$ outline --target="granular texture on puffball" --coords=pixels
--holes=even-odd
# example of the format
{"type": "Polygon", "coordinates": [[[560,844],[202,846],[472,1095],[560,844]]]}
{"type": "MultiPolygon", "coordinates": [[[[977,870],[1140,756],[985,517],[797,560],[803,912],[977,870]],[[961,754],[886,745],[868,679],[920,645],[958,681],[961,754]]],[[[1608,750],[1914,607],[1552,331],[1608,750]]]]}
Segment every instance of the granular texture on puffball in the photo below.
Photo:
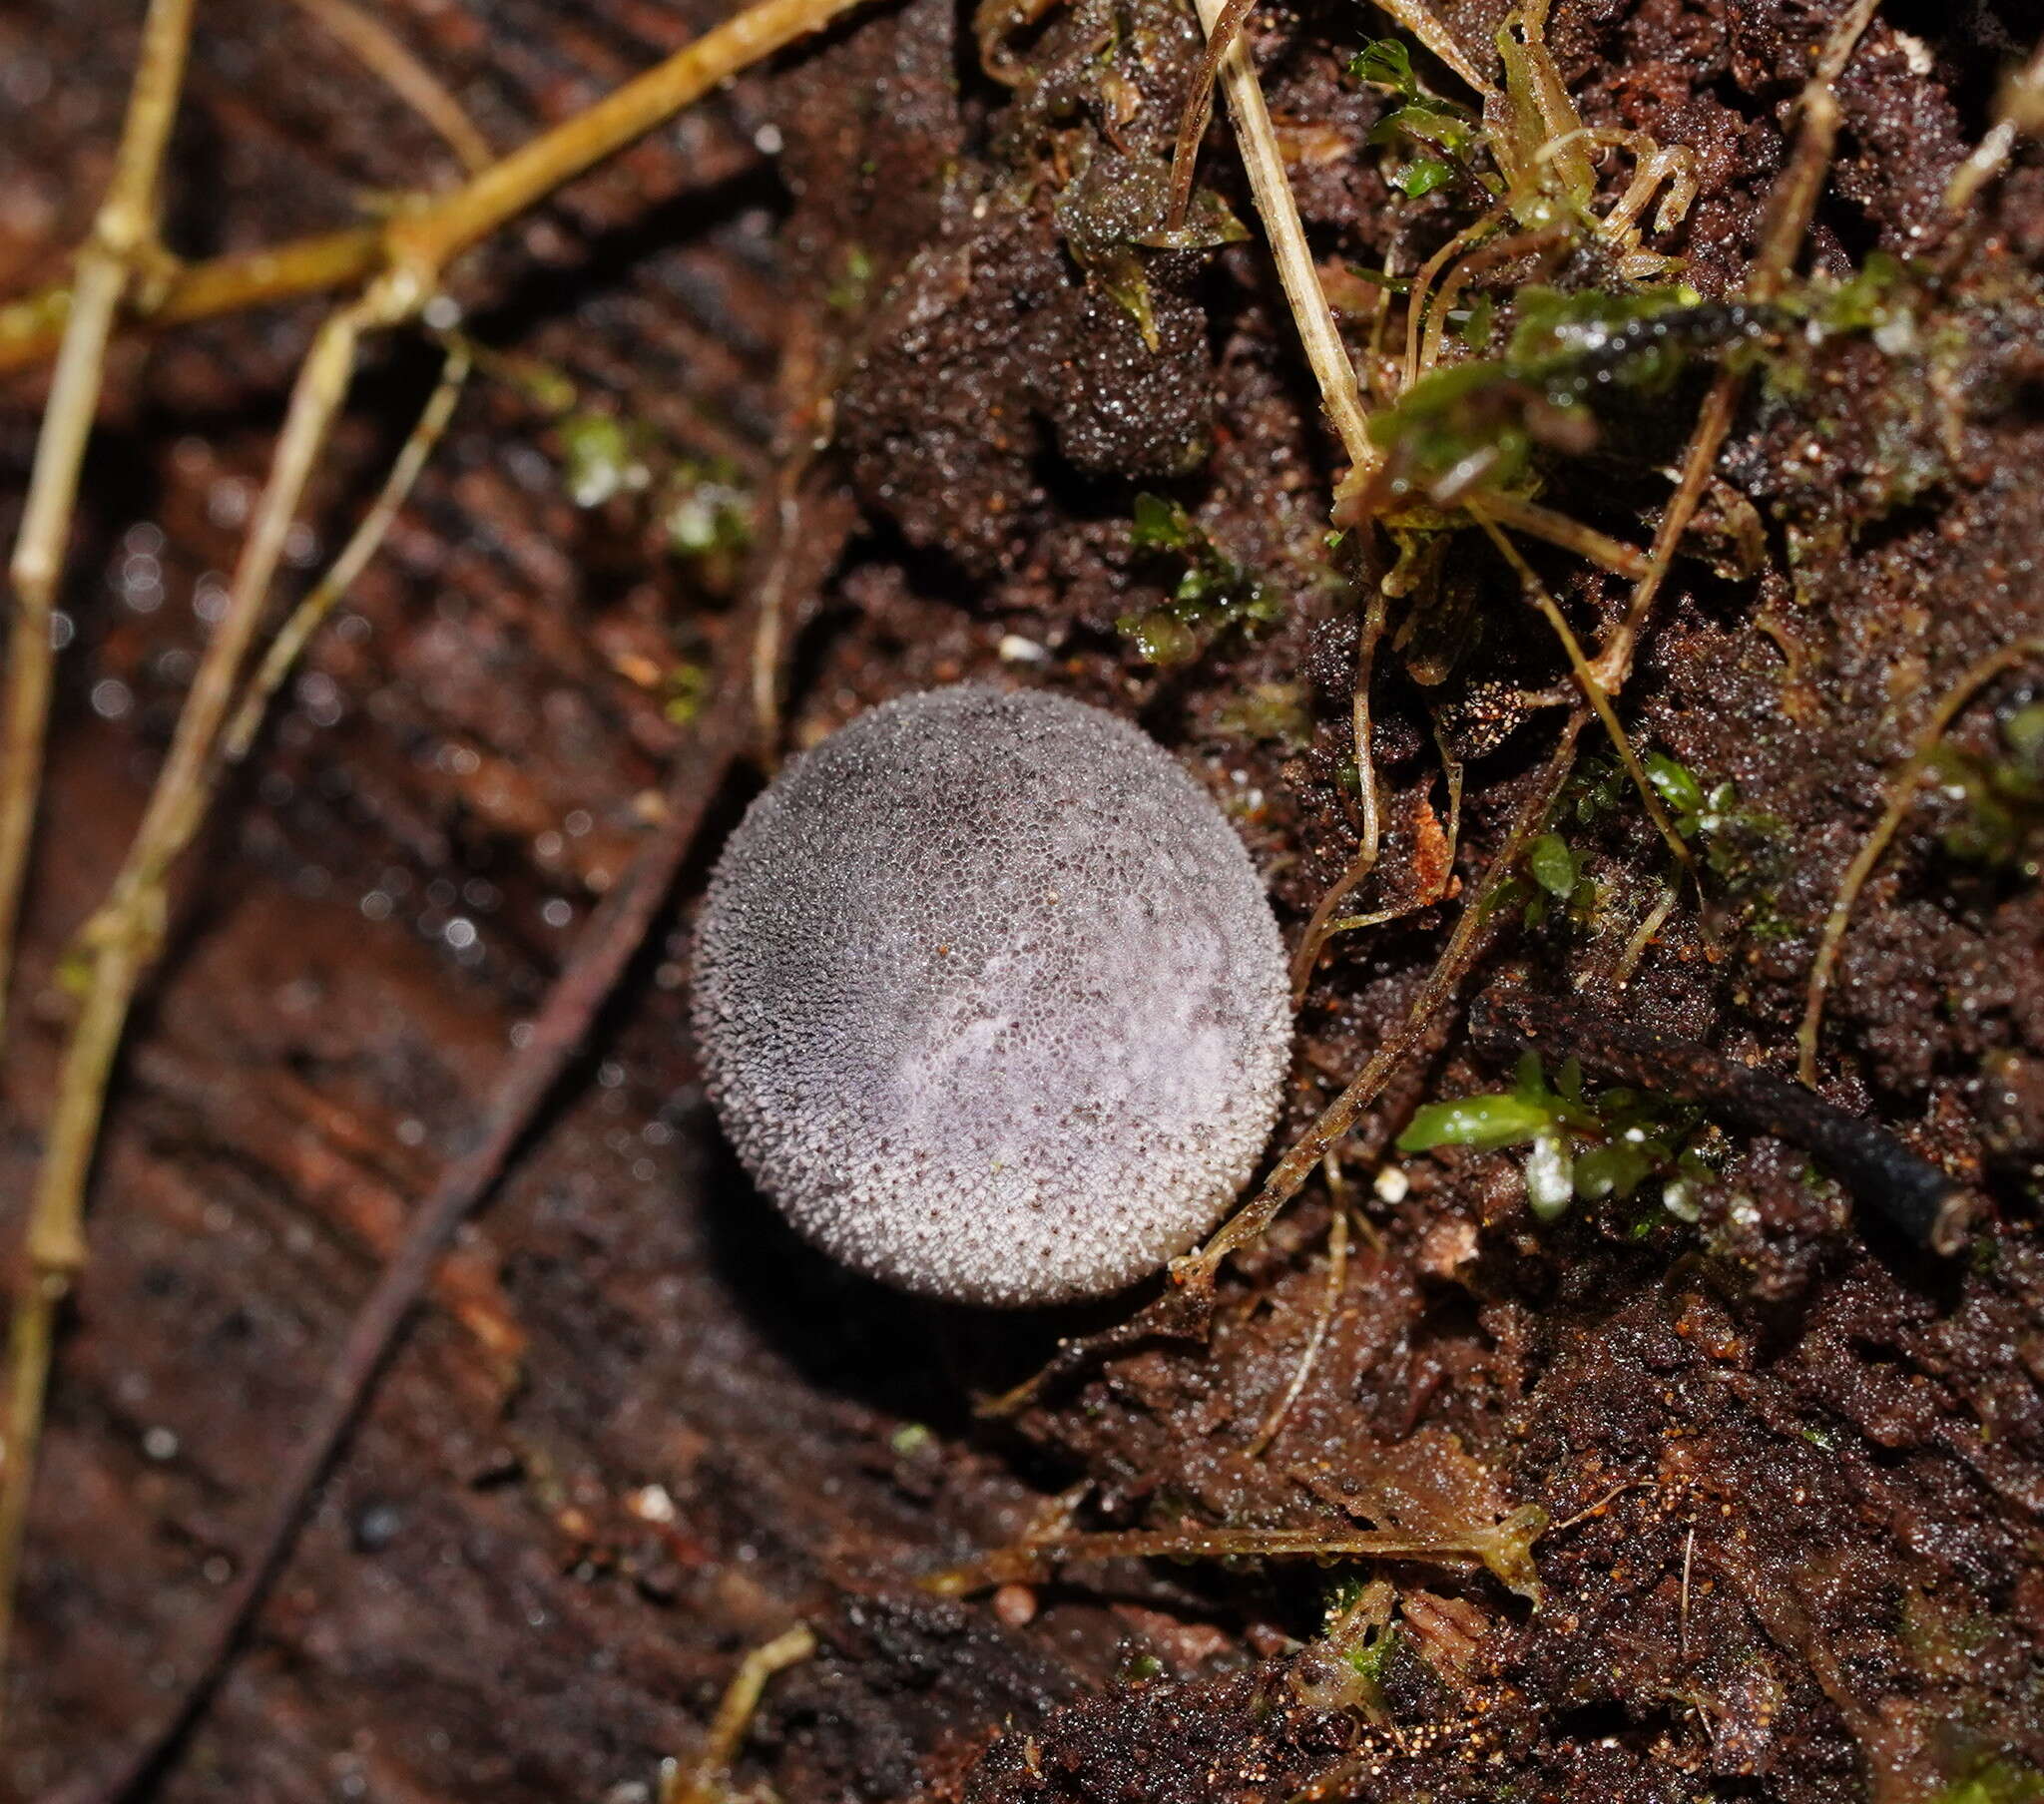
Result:
{"type": "Polygon", "coordinates": [[[913,1291],[981,1304],[1034,1304],[1108,1293],[1156,1269],[1211,1227],[1250,1174],[1275,1122],[1291,1035],[1282,945],[1259,878],[1241,842],[1210,796],[1149,736],[1102,710],[1055,695],[961,684],[875,707],[791,763],[749,810],[714,871],[698,937],[694,1009],[714,1103],[749,1171],[800,1231],[847,1266],[913,1291]]]}

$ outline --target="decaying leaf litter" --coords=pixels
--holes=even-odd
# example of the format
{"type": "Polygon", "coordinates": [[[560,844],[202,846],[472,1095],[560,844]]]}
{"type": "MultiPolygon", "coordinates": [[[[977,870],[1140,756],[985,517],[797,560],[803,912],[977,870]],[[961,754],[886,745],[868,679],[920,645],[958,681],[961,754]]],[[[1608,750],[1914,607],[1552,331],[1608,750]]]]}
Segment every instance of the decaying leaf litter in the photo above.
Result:
{"type": "MultiPolygon", "coordinates": [[[[1165,1335],[1068,1360],[1004,1431],[970,1428],[952,1384],[904,1380],[948,1345],[981,1396],[1026,1375],[1083,1324],[895,1320],[895,1307],[768,1239],[776,1281],[745,1276],[769,1233],[673,1098],[688,1077],[662,959],[552,1128],[441,1282],[171,1785],[260,1784],[334,1758],[366,1784],[601,1789],[690,1744],[745,1648],[807,1617],[822,1650],[767,1691],[753,1747],[784,1795],[2020,1795],[2035,1761],[2035,1247],[2022,1226],[2038,1134],[2024,669],[2010,668],[1958,719],[1856,907],[1826,1010],[1818,1073],[1832,1095],[2000,1204],[1944,1271],[1848,1200],[1789,1144],[1608,1103],[1568,1122],[1575,1181],[1539,1224],[1520,1145],[1394,1159],[1387,1141],[1456,1097],[1570,1100],[1561,1070],[1516,1076],[1440,1010],[1290,1213],[1221,1274],[1205,1343],[1165,1335]],[[1537,1612],[1467,1560],[1356,1569],[1233,1564],[1072,1570],[987,1608],[915,1601],[911,1578],[1062,1533],[1333,1538],[1549,1523],[1537,1612]],[[1622,1190],[1599,1122],[1642,1128],[1671,1159],[1622,1190]],[[1322,1242],[1338,1203],[1360,1242],[1330,1294],[1322,1242]],[[508,1709],[532,1732],[487,1782],[508,1709]]],[[[31,1793],[91,1723],[134,1727],[174,1690],[209,1594],[231,1578],[293,1427],[394,1224],[478,1115],[512,1019],[561,957],[560,904],[615,883],[701,678],[747,665],[753,626],[731,558],[704,555],[705,498],[733,485],[822,548],[799,573],[762,544],[796,660],[793,742],[914,683],[1009,669],[1137,712],[1230,796],[1294,924],[1357,859],[1357,608],[1325,510],[1339,469],[1256,243],[1155,245],[1151,202],[1197,56],[1190,22],[1159,8],[986,19],[992,66],[924,6],[876,17],[488,249],[461,298],[500,378],[461,415],[221,831],[245,886],[191,886],[182,941],[119,1091],[46,1457],[101,1509],[32,1524],[16,1758],[31,1793]],[[676,203],[663,233],[636,223],[660,177],[736,185],[705,233],[676,203]],[[614,491],[578,513],[561,468],[579,454],[614,491]],[[220,1387],[259,1374],[256,1403],[224,1436],[220,1387]],[[371,922],[307,958],[313,918],[371,922]],[[756,170],[769,122],[789,199],[756,170]],[[809,286],[775,306],[769,272],[798,267],[809,286]]],[[[1336,935],[1322,954],[1290,1138],[1362,1068],[1408,1008],[1464,901],[1513,829],[1475,981],[1582,989],[1681,1039],[1790,1066],[1810,964],[1843,873],[1932,705],[1981,661],[2037,629],[2024,388],[2037,335],[2021,148],[1950,226],[1945,179],[1989,127],[1995,70],[2027,50],[2020,21],[1876,20],[1836,83],[1844,135],[1783,317],[1735,320],[1793,121],[1784,116],[1834,21],[1558,7],[1546,40],[1597,134],[1645,127],[1696,155],[1698,193],[1669,236],[1697,296],[1650,300],[1628,349],[1593,226],[1472,273],[1483,292],[1443,316],[1466,375],[1407,416],[1412,455],[1523,444],[1568,549],[1493,517],[1593,653],[1623,618],[1630,586],[1601,549],[1649,544],[1706,388],[1744,391],[1623,708],[1639,761],[1695,876],[1656,833],[1635,786],[1580,725],[1553,809],[1520,818],[1574,697],[1567,662],[1480,525],[1396,524],[1416,543],[1367,685],[1382,848],[1347,906],[1390,925],[1336,935]],[[1618,342],[1586,423],[1549,357],[1618,342]]],[[[285,319],[163,339],[114,419],[144,493],[86,489],[54,797],[117,797],[141,780],[190,671],[191,615],[163,601],[226,565],[234,501],[304,339],[285,319]]],[[[1376,17],[1261,16],[1251,29],[1293,191],[1380,411],[1398,292],[1487,206],[1482,150],[1422,140],[1409,121],[1367,146],[1401,106],[1484,114],[1422,48],[1350,69],[1376,17]]],[[[422,38],[502,145],[668,49],[504,19],[422,38]]],[[[422,130],[335,65],[347,109],[281,123],[332,212],[248,170],[222,247],[348,223],[358,189],[417,181],[386,147],[422,130]]],[[[121,836],[68,830],[32,915],[20,999],[97,896],[121,836]]],[[[304,94],[302,31],[253,13],[187,102],[249,128],[226,96],[267,54],[304,94]]],[[[422,392],[398,353],[348,427],[367,491],[422,392]]],[[[1218,134],[1191,215],[1210,241],[1257,222],[1218,134]]],[[[44,121],[34,191],[90,215],[76,144],[44,121]]],[[[66,75],[126,92],[125,46],[86,45],[66,75]]],[[[1634,176],[1623,146],[1593,170],[1606,220],[1634,176]]],[[[1502,20],[1445,13],[1474,69],[1502,20]]],[[[53,1029],[24,1029],[16,1068],[47,1059],[53,1029]]]]}

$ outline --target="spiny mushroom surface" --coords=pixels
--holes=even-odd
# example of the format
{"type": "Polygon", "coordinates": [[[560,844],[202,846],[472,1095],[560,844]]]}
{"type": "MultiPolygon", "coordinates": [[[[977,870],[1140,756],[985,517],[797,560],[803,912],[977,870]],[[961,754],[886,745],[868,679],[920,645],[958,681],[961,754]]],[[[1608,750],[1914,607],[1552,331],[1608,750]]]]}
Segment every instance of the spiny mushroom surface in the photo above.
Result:
{"type": "Polygon", "coordinates": [[[873,708],[791,763],[747,812],[714,871],[699,932],[694,1009],[713,1101],[750,1173],[799,1230],[845,1265],[912,1291],[988,1305],[1038,1304],[1111,1292],[1156,1269],[1210,1228],[1248,1176],[1272,1128],[1289,1056],[1283,947],[1247,850],[1213,801],[1153,739],[1104,711],[1057,695],[959,684],[873,708]]]}

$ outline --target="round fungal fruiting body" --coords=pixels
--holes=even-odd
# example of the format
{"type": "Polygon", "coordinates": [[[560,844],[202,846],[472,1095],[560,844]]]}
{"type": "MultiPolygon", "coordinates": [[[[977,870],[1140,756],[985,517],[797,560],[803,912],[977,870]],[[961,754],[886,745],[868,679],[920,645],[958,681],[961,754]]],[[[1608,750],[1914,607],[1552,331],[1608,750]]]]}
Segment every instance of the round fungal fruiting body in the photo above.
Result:
{"type": "Polygon", "coordinates": [[[845,1265],[911,1291],[982,1304],[1026,1306],[1112,1292],[1155,1270],[1210,1228],[1250,1174],[1276,1119],[1290,1037],[1283,949],[1263,887],[1242,843],[1210,797],[1147,735],[1102,710],[1055,695],[960,684],[875,707],[789,764],[743,818],[713,875],[698,937],[694,1011],[713,1101],[747,1168],[797,1229],[845,1265]]]}

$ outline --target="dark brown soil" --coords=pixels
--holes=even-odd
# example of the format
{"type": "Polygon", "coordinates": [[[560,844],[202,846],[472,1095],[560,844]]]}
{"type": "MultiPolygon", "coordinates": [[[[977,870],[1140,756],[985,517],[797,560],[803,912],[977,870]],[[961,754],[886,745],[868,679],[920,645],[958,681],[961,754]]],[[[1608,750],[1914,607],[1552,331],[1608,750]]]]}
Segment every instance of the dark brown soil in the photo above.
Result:
{"type": "MultiPolygon", "coordinates": [[[[1120,1337],[1001,1421],[974,1407],[1147,1295],[1065,1317],[979,1317],[904,1305],[797,1245],[739,1175],[709,1118],[687,1041],[687,922],[710,843],[597,1045],[438,1278],[218,1697],[160,1782],[169,1799],[648,1800],[665,1756],[687,1755],[744,1652],[801,1617],[821,1651],[771,1682],[741,1780],[790,1801],[1943,1800],[2044,1796],[2044,906],[2036,819],[1986,819],[1978,787],[2011,756],[1998,724],[2034,693],[2037,666],[1983,691],[1853,915],[1819,1050],[1820,1090],[1974,1187],[1983,1216],[1959,1257],[1923,1253],[1798,1147],[1730,1131],[1678,1220],[1652,1183],[1558,1219],[1529,1211],[1517,1151],[1396,1154],[1390,1143],[1423,1101],[1508,1088],[1452,1012],[1342,1143],[1343,1192],[1364,1222],[1308,1381],[1267,1451],[1246,1451],[1296,1368],[1327,1292],[1328,1181],[1225,1272],[1211,1336],[1120,1337]],[[1014,1541],[1082,1481],[1077,1529],[1484,1527],[1545,1511],[1537,1606],[1471,1562],[1074,1563],[1052,1580],[940,1601],[917,1580],[1014,1541]],[[1369,1686],[1311,1644],[1357,1578],[1396,1589],[1390,1649],[1369,1686]]],[[[179,929],[119,1071],[91,1217],[93,1257],[61,1339],[21,1607],[0,1788],[25,1800],[110,1765],[188,1676],[360,1296],[447,1161],[688,742],[679,665],[742,676],[762,555],[673,556],[653,509],[629,495],[578,508],[563,477],[590,411],[628,420],[656,485],[687,459],[795,500],[797,586],[787,743],[809,742],[865,704],[967,676],[1050,684],[1142,720],[1206,779],[1242,825],[1293,933],[1353,855],[1355,606],[1325,528],[1338,460],[1261,243],[1139,253],[1154,343],[1118,291],[1198,53],[1190,10],[1168,0],[1073,0],[996,53],[1026,72],[990,79],[971,22],[945,0],[901,0],[749,77],[571,190],[463,267],[470,327],[503,355],[466,402],[386,552],[317,645],[180,889],[179,929]],[[1118,624],[1162,607],[1185,570],[1131,540],[1139,493],[1177,499],[1270,619],[1206,627],[1200,655],[1169,670],[1118,624]]],[[[1689,885],[1621,993],[1620,949],[1667,882],[1668,856],[1588,736],[1558,822],[1595,896],[1529,921],[1520,884],[1476,984],[1572,992],[1738,1059],[1788,1072],[1817,930],[1932,702],[1973,661],[2044,626],[2044,166],[2021,151],[1956,229],[1941,210],[1950,174],[2043,21],[2016,0],[1889,1],[1839,85],[1844,131],[1808,259],[1842,280],[1877,251],[1912,324],[1773,343],[1626,693],[1634,735],[1697,775],[1733,784],[1700,889],[1689,885]]],[[[101,895],[145,796],[307,331],[286,309],[122,345],[88,469],[61,706],[8,1072],[0,1192],[11,1245],[53,1090],[65,939],[101,895]]],[[[348,222],[365,196],[453,180],[428,131],[293,9],[242,0],[203,7],[169,203],[169,238],[193,256],[348,222]]],[[[1705,296],[1736,294],[1832,0],[1557,0],[1548,37],[1592,125],[1693,148],[1700,193],[1672,237],[1705,296]]],[[[1560,725],[1566,665],[1473,533],[1449,547],[1440,612],[1386,653],[1374,687],[1387,825],[1378,908],[1416,892],[1444,807],[1428,701],[1469,762],[1459,857],[1466,896],[1560,725]]],[[[0,5],[0,288],[60,269],[105,181],[140,9],[55,0],[0,5]]],[[[501,149],[560,119],[711,23],[720,8],[639,0],[408,0],[382,10],[501,149]]],[[[1409,269],[1466,219],[1444,195],[1408,201],[1365,141],[1382,99],[1344,74],[1369,8],[1278,3],[1250,33],[1316,248],[1330,261],[1409,269]]],[[[1459,903],[1335,939],[1303,1013],[1280,1148],[1325,1106],[1410,1005],[1459,903]]],[[[1637,544],[1650,537],[1710,366],[1555,461],[1545,503],[1637,544]]],[[[430,381],[412,342],[378,351],[361,383],[293,581],[337,545],[430,381]]],[[[11,536],[40,384],[0,395],[0,528],[11,536]]],[[[1593,640],[1626,590],[1559,552],[1535,562],[1593,640]]],[[[1253,219],[1224,126],[1202,181],[1253,219]]],[[[1481,53],[1502,0],[1437,9],[1481,53]]]]}

